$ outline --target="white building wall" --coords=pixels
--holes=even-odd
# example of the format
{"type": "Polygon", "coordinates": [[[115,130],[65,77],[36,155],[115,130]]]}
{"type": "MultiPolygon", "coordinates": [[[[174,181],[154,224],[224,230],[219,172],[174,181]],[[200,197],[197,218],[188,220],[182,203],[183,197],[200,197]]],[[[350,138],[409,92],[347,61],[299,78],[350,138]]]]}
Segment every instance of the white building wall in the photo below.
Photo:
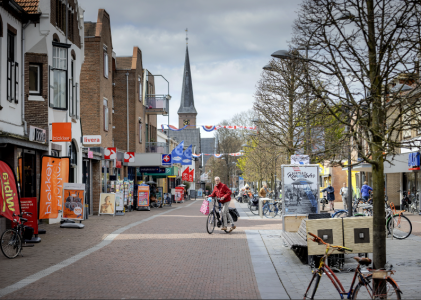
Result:
{"type": "Polygon", "coordinates": [[[24,129],[21,116],[22,110],[22,96],[21,92],[22,84],[21,77],[23,64],[22,63],[21,35],[22,31],[22,23],[1,7],[0,8],[0,12],[3,24],[3,36],[0,40],[0,105],[3,107],[0,111],[0,131],[18,135],[24,135],[24,129]],[[7,24],[9,24],[17,30],[17,34],[15,38],[15,60],[19,65],[19,74],[18,78],[19,82],[17,94],[18,94],[18,103],[8,101],[7,97],[7,24]]]}

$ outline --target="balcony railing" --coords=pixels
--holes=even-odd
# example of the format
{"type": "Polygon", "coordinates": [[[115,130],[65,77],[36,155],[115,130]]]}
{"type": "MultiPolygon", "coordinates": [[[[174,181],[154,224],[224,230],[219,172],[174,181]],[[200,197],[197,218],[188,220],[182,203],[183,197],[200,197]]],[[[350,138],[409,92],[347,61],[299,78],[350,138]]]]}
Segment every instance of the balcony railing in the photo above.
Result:
{"type": "Polygon", "coordinates": [[[168,152],[168,146],[166,143],[160,142],[147,142],[146,145],[146,152],[149,153],[156,153],[167,154],[168,152]]]}
{"type": "Polygon", "coordinates": [[[146,113],[155,114],[160,114],[167,115],[169,111],[169,100],[167,99],[167,95],[146,95],[146,102],[147,108],[146,113]]]}

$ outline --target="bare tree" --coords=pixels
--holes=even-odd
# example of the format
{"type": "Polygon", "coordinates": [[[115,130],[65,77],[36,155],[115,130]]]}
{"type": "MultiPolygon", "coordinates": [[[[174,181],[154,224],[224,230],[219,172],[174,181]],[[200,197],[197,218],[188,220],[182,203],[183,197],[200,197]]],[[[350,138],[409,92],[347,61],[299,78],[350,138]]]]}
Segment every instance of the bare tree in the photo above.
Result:
{"type": "MultiPolygon", "coordinates": [[[[371,164],[372,168],[374,195],[374,245],[373,262],[375,268],[383,268],[386,262],[386,246],[384,194],[384,162],[397,153],[402,146],[406,148],[419,144],[419,139],[404,140],[402,135],[409,130],[420,127],[419,116],[421,101],[416,101],[419,97],[419,82],[420,24],[420,1],[378,0],[305,0],[301,5],[294,27],[294,45],[309,45],[315,49],[307,63],[309,67],[317,71],[319,75],[308,82],[312,94],[323,101],[323,111],[327,112],[346,128],[340,138],[338,145],[351,141],[353,148],[360,160],[371,164]],[[405,91],[405,84],[411,87],[410,91],[405,91]]],[[[338,161],[343,158],[332,150],[329,157],[333,161],[338,161]]],[[[296,56],[299,60],[303,61],[302,57],[296,56]]]]}

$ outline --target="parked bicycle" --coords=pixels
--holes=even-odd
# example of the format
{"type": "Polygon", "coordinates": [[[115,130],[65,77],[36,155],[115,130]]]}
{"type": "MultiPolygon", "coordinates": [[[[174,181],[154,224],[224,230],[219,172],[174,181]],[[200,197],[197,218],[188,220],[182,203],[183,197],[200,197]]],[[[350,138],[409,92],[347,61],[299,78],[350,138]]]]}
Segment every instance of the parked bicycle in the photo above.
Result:
{"type": "Polygon", "coordinates": [[[18,219],[14,219],[13,222],[16,226],[14,227],[16,228],[8,229],[1,235],[0,242],[0,247],[2,252],[7,258],[12,259],[18,256],[21,252],[23,247],[34,247],[34,244],[27,244],[24,239],[31,239],[33,232],[30,228],[24,226],[24,223],[28,221],[26,218],[23,218],[23,215],[32,215],[32,213],[22,213],[18,215],[13,214],[13,217],[18,217],[18,219]]]}
{"type": "Polygon", "coordinates": [[[358,263],[349,291],[345,290],[342,284],[330,267],[325,264],[326,259],[335,251],[344,253],[347,252],[352,252],[352,249],[341,246],[336,246],[326,243],[319,237],[309,232],[307,233],[310,235],[309,240],[326,245],[326,249],[325,253],[321,259],[318,269],[314,270],[312,278],[304,295],[304,299],[314,299],[322,276],[324,273],[328,277],[338,292],[341,299],[345,297],[348,299],[401,299],[401,291],[397,284],[390,275],[395,273],[394,272],[391,265],[385,267],[387,268],[376,270],[367,267],[371,264],[371,259],[367,258],[355,257],[354,258],[358,263]],[[374,281],[372,277],[376,277],[379,275],[386,280],[385,286],[380,280],[380,284],[374,281]]]}
{"type": "Polygon", "coordinates": [[[258,214],[259,210],[259,199],[257,195],[255,195],[248,203],[248,207],[253,214],[256,215],[258,214]]]}
{"type": "Polygon", "coordinates": [[[410,192],[398,190],[399,193],[402,192],[402,199],[401,210],[408,211],[409,211],[409,207],[411,203],[411,201],[407,194],[410,192]]]}
{"type": "MultiPolygon", "coordinates": [[[[219,229],[222,225],[222,217],[221,212],[222,206],[220,206],[218,200],[219,202],[220,198],[213,198],[212,203],[213,201],[213,207],[212,209],[209,213],[207,220],[206,228],[208,233],[212,234],[216,225],[219,229]],[[217,201],[218,203],[218,208],[216,205],[217,201]]],[[[239,215],[238,211],[234,208],[229,208],[229,215],[227,219],[228,224],[231,223],[230,220],[230,215],[234,223],[238,220],[239,215]]],[[[223,230],[227,233],[229,233],[232,231],[230,230],[223,230]]]]}
{"type": "Polygon", "coordinates": [[[262,211],[266,218],[272,218],[276,217],[277,213],[282,214],[282,205],[281,201],[276,201],[272,203],[268,202],[265,203],[262,209],[262,211]]]}
{"type": "Polygon", "coordinates": [[[411,204],[409,206],[408,212],[411,212],[413,214],[418,214],[420,212],[419,201],[419,190],[417,190],[416,194],[412,194],[411,200],[411,204]]]}

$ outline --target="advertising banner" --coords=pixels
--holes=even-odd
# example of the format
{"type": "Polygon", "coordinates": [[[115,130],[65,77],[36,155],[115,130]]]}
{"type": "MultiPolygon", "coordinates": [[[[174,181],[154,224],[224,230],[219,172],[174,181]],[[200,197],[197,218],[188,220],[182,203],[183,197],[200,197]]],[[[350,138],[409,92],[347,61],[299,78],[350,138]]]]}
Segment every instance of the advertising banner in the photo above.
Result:
{"type": "Polygon", "coordinates": [[[124,196],[122,192],[119,192],[115,194],[115,207],[116,211],[124,211],[124,196]]]}
{"type": "Polygon", "coordinates": [[[73,183],[63,183],[63,197],[64,201],[63,206],[63,214],[62,219],[77,220],[84,220],[84,216],[85,200],[84,198],[85,194],[85,184],[73,183]]]}
{"type": "Polygon", "coordinates": [[[21,211],[25,213],[31,213],[31,215],[25,215],[24,217],[29,221],[25,222],[25,226],[29,226],[33,228],[34,230],[34,234],[38,234],[38,225],[37,202],[37,198],[35,197],[31,197],[29,198],[22,198],[20,199],[21,205],[21,211]]]}
{"type": "Polygon", "coordinates": [[[282,186],[283,204],[283,214],[301,214],[318,213],[319,183],[319,165],[301,165],[303,166],[282,165],[282,174],[283,182],[282,186]]]}
{"type": "Polygon", "coordinates": [[[190,145],[183,153],[181,164],[184,165],[191,165],[192,159],[192,145],[190,145]]]}
{"type": "Polygon", "coordinates": [[[182,162],[184,151],[183,153],[184,143],[184,139],[182,142],[173,149],[171,153],[172,161],[174,163],[181,163],[181,160],[182,162]]]}
{"type": "Polygon", "coordinates": [[[194,169],[192,169],[190,173],[189,171],[189,175],[188,180],[190,182],[194,182],[194,169]]]}
{"type": "Polygon", "coordinates": [[[310,162],[309,155],[291,155],[291,164],[307,165],[311,163],[310,162]]]}
{"type": "Polygon", "coordinates": [[[178,202],[183,202],[184,200],[184,188],[182,187],[176,187],[175,190],[175,201],[178,202]]]}
{"type": "Polygon", "coordinates": [[[1,185],[0,202],[0,215],[10,220],[14,220],[13,214],[20,214],[19,192],[17,188],[17,184],[16,177],[14,173],[12,168],[4,161],[0,161],[0,181],[1,185]]]}
{"type": "Polygon", "coordinates": [[[42,156],[41,171],[40,193],[39,210],[39,219],[50,219],[57,218],[60,210],[62,210],[63,196],[63,185],[69,181],[69,167],[70,157],[61,157],[42,156]]]}
{"type": "Polygon", "coordinates": [[[149,200],[149,193],[150,195],[149,185],[139,185],[138,188],[138,202],[137,207],[147,207],[150,205],[149,200]]]}
{"type": "Polygon", "coordinates": [[[184,181],[188,181],[189,179],[189,168],[187,167],[182,173],[182,180],[184,181]]]}
{"type": "Polygon", "coordinates": [[[56,123],[52,123],[52,141],[55,142],[71,142],[72,138],[72,123],[70,122],[60,122],[56,123]]]}
{"type": "Polygon", "coordinates": [[[99,214],[99,215],[104,214],[116,215],[115,214],[116,198],[116,194],[114,193],[101,193],[100,195],[99,214]]]}

